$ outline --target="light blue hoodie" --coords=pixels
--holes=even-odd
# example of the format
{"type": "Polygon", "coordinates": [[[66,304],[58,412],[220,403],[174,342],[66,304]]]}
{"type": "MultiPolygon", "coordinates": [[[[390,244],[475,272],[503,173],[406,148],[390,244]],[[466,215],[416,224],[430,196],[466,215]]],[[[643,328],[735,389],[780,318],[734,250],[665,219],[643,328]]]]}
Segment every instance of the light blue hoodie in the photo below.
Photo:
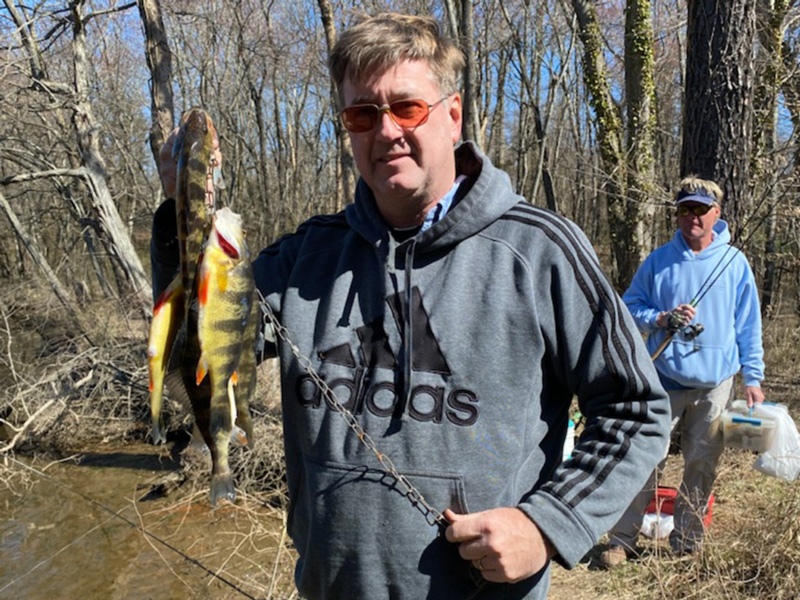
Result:
{"type": "Polygon", "coordinates": [[[689,248],[679,230],[671,240],[650,254],[640,267],[623,298],[641,331],[648,333],[647,346],[652,355],[667,335],[666,329],[657,327],[656,320],[659,312],[671,310],[680,304],[690,302],[707,288],[697,307],[697,314],[693,322],[702,324],[706,329],[693,340],[687,339],[683,332],[677,333],[655,363],[665,389],[700,388],[713,388],[742,369],[745,385],[759,386],[764,377],[760,308],[754,277],[746,257],[730,244],[730,233],[726,222],[720,219],[714,226],[714,236],[711,244],[697,255],[689,248]]]}

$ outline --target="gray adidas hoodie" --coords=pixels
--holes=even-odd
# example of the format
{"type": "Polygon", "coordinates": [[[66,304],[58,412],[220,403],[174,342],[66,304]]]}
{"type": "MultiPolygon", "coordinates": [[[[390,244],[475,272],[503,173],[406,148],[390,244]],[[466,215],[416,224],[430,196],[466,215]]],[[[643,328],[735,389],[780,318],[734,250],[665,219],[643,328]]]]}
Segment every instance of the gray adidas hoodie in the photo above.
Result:
{"type": "MultiPolygon", "coordinates": [[[[669,403],[630,315],[601,270],[589,242],[574,224],[548,211],[535,208],[513,193],[508,177],[467,142],[456,149],[459,173],[468,176],[459,200],[441,221],[410,240],[397,245],[378,213],[371,191],[360,181],[355,202],[338,215],[315,217],[262,252],[253,264],[257,286],[299,350],[378,447],[432,507],[470,512],[515,505],[531,517],[555,546],[561,564],[573,567],[605,531],[612,527],[659,460],[668,442],[669,403]],[[576,395],[587,425],[570,459],[560,464],[570,402],[576,395]]],[[[288,528],[299,555],[295,580],[302,596],[314,599],[539,599],[547,597],[549,568],[518,584],[486,584],[443,536],[422,507],[412,505],[405,488],[388,475],[339,413],[331,408],[286,343],[279,342],[287,475],[290,498],[288,528]]]]}
{"type": "MultiPolygon", "coordinates": [[[[620,515],[662,456],[668,439],[669,404],[633,320],[603,273],[585,236],[570,221],[530,205],[513,193],[508,177],[468,142],[457,148],[458,172],[467,176],[472,186],[440,222],[411,239],[397,245],[378,213],[373,195],[361,180],[354,203],[337,215],[313,218],[262,252],[254,264],[257,284],[294,343],[378,447],[433,507],[464,513],[515,505],[529,515],[557,548],[560,562],[573,567],[620,515]],[[575,394],[588,421],[571,459],[560,465],[570,402],[575,394]]],[[[327,402],[285,343],[280,346],[286,460],[290,496],[289,531],[299,553],[295,579],[302,595],[315,599],[385,599],[546,598],[549,569],[525,581],[504,585],[483,583],[408,498],[337,412],[327,402]]]]}

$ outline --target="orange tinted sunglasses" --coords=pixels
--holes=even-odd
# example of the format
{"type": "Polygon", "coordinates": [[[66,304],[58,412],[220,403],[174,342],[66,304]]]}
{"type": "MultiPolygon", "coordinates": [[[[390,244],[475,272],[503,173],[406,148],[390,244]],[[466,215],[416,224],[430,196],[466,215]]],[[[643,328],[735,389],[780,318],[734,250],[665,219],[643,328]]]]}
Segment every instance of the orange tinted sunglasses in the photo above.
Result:
{"type": "Polygon", "coordinates": [[[373,130],[377,124],[383,112],[388,112],[392,121],[402,128],[413,128],[424,124],[427,120],[432,109],[448,97],[448,95],[431,104],[421,99],[412,99],[398,100],[383,106],[379,106],[375,104],[358,104],[347,107],[340,112],[340,117],[343,125],[350,133],[361,133],[373,130]]]}

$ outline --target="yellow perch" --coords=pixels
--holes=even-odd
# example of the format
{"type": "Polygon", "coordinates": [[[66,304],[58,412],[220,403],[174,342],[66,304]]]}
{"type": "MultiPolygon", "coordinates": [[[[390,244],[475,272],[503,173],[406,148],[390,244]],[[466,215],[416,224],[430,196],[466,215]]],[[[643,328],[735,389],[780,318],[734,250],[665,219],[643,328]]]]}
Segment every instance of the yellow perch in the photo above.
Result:
{"type": "Polygon", "coordinates": [[[168,287],[164,290],[156,301],[153,311],[153,319],[151,323],[148,346],[149,387],[152,425],[151,433],[154,443],[158,444],[166,442],[162,413],[162,403],[165,374],[176,336],[183,322],[184,300],[184,295],[181,277],[177,276],[168,287]]]}
{"type": "MultiPolygon", "coordinates": [[[[194,289],[194,281],[196,266],[200,256],[210,220],[210,208],[213,208],[213,198],[210,206],[207,200],[208,196],[207,181],[217,167],[214,150],[215,128],[210,117],[202,108],[192,108],[182,116],[180,127],[173,148],[173,155],[177,162],[176,205],[182,282],[186,295],[187,304],[194,289]]],[[[185,316],[189,318],[188,305],[185,305],[185,316]]]]}
{"type": "MultiPolygon", "coordinates": [[[[207,376],[210,380],[211,392],[208,420],[209,445],[212,455],[211,504],[215,505],[220,498],[235,499],[235,491],[228,463],[228,448],[234,424],[238,421],[243,423],[244,415],[240,418],[237,414],[239,410],[249,411],[248,407],[236,402],[234,388],[239,375],[238,370],[242,361],[245,334],[251,316],[254,294],[253,274],[240,216],[226,207],[215,212],[210,234],[198,270],[197,298],[198,304],[197,332],[199,340],[200,355],[196,368],[196,385],[200,385],[207,376]]],[[[255,369],[255,361],[248,356],[240,366],[255,369]]],[[[245,431],[250,432],[248,412],[245,431]]],[[[254,352],[252,345],[244,352],[254,352]]]]}

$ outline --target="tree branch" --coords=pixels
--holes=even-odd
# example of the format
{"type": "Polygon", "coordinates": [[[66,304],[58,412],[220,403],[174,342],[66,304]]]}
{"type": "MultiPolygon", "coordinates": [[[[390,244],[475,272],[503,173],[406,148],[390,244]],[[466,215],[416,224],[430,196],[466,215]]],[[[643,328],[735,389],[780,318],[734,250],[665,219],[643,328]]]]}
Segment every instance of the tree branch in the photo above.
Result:
{"type": "Polygon", "coordinates": [[[55,177],[76,177],[83,178],[87,177],[87,170],[83,167],[71,169],[60,168],[43,171],[14,175],[0,179],[0,185],[8,185],[16,183],[28,182],[34,180],[55,177]]]}

